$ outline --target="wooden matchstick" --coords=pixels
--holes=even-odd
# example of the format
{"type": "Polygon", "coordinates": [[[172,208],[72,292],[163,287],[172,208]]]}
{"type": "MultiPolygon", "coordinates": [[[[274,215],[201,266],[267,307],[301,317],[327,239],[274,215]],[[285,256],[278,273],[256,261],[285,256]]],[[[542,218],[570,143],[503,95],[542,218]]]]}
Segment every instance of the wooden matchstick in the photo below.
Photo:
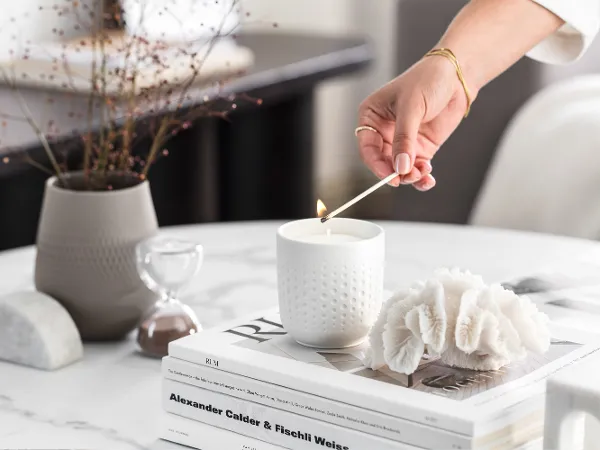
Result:
{"type": "Polygon", "coordinates": [[[334,217],[370,194],[379,188],[388,183],[399,175],[396,173],[394,173],[383,179],[374,185],[332,212],[321,218],[321,222],[324,223],[330,219],[334,217]]]}

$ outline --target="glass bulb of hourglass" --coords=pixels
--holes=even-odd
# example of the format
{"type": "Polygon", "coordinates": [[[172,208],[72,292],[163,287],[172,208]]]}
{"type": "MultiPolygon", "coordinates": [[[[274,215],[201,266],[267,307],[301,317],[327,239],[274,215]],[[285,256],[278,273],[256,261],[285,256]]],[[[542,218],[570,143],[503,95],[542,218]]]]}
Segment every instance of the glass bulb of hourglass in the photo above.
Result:
{"type": "Polygon", "coordinates": [[[180,292],[190,283],[200,270],[203,260],[203,247],[195,243],[179,239],[158,236],[140,242],[136,248],[137,264],[139,275],[148,288],[160,295],[160,300],[146,313],[139,326],[137,340],[140,350],[149,355],[159,357],[166,356],[168,352],[168,343],[172,341],[201,330],[197,317],[190,307],[182,303],[179,299],[180,292]]]}

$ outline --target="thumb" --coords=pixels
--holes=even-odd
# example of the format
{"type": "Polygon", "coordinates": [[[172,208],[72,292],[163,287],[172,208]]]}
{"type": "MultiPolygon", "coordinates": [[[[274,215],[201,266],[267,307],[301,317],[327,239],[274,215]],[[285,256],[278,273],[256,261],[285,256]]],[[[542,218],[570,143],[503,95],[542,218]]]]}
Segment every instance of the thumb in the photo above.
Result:
{"type": "Polygon", "coordinates": [[[394,136],[392,144],[392,154],[394,167],[394,171],[401,175],[405,175],[411,172],[415,162],[418,131],[423,117],[423,113],[422,102],[410,98],[405,100],[399,99],[396,110],[396,119],[394,136]]]}

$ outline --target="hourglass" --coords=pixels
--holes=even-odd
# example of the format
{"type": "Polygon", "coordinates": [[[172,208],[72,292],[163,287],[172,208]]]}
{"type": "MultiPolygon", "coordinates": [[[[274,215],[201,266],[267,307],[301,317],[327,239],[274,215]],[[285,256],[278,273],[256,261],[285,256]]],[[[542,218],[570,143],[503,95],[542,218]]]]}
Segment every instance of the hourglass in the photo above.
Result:
{"type": "Polygon", "coordinates": [[[149,356],[161,357],[167,355],[169,342],[197,332],[201,330],[201,326],[193,310],[179,300],[180,291],[188,285],[199,271],[203,261],[203,247],[198,244],[179,239],[157,236],[140,242],[136,248],[137,266],[140,277],[149,289],[158,294],[160,298],[145,315],[138,328],[137,342],[141,351],[149,356]]]}

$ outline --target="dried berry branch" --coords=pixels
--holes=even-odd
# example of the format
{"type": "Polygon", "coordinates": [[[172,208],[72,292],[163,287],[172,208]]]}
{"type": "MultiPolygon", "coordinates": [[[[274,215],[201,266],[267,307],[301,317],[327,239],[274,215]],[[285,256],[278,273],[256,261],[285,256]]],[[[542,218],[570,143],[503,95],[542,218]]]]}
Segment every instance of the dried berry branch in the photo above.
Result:
{"type": "MultiPolygon", "coordinates": [[[[82,87],[88,85],[85,112],[71,112],[70,117],[85,117],[86,129],[79,132],[83,149],[83,171],[91,189],[101,185],[111,171],[117,171],[146,179],[150,169],[159,157],[169,153],[164,147],[169,140],[201,117],[215,116],[225,118],[229,110],[218,110],[213,107],[225,80],[213,82],[217,92],[209,99],[204,93],[202,99],[193,98],[192,89],[198,82],[208,59],[220,40],[231,35],[235,30],[224,30],[228,16],[239,8],[239,0],[231,0],[229,11],[222,17],[220,26],[212,29],[212,36],[205,42],[198,40],[174,45],[160,40],[151,42],[141,34],[126,36],[116,35],[100,26],[105,21],[123,24],[120,10],[104,10],[104,0],[100,8],[95,0],[91,7],[76,0],[65,0],[65,6],[52,8],[60,15],[69,14],[76,18],[75,30],[88,30],[91,35],[77,43],[63,43],[60,57],[51,56],[53,73],[47,76],[47,81],[60,80],[61,88],[80,96],[82,87]],[[91,55],[89,75],[87,79],[75,69],[77,63],[69,60],[69,55],[84,54],[91,55]],[[149,137],[151,142],[144,156],[133,153],[140,141],[149,137]]],[[[64,185],[67,162],[66,157],[60,163],[55,155],[60,153],[60,143],[53,148],[46,136],[59,134],[57,127],[50,120],[46,134],[35,122],[22,96],[18,95],[17,82],[11,86],[19,97],[24,120],[33,128],[50,160],[53,169],[64,185]]],[[[54,29],[55,34],[62,37],[66,30],[54,29]]],[[[235,97],[230,97],[231,109],[236,109],[235,97]]],[[[42,165],[28,157],[28,162],[37,167],[42,165]]],[[[29,58],[29,47],[22,54],[23,59],[29,58]]],[[[259,104],[261,100],[239,97],[259,104]]]]}
{"type": "Polygon", "coordinates": [[[23,159],[23,161],[40,170],[50,175],[54,175],[54,172],[35,160],[29,155],[25,154],[22,159],[23,159]]]}
{"type": "Polygon", "coordinates": [[[2,77],[5,84],[14,92],[19,103],[20,108],[24,118],[33,130],[40,142],[59,180],[64,183],[65,182],[63,173],[55,157],[51,147],[44,133],[35,121],[27,103],[16,86],[14,79],[10,78],[5,68],[0,66],[0,74],[2,77]]]}

